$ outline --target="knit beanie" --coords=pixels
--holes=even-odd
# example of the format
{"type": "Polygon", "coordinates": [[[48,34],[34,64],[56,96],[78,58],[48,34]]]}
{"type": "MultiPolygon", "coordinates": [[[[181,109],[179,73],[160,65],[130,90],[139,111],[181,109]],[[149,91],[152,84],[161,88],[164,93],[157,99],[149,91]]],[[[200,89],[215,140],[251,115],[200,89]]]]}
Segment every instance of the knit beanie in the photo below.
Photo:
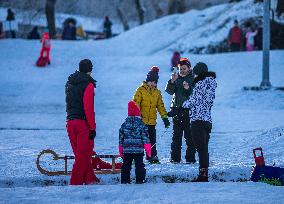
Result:
{"type": "Polygon", "coordinates": [[[128,103],[128,116],[141,116],[141,113],[139,108],[136,103],[132,100],[128,103]]]}
{"type": "Polygon", "coordinates": [[[187,65],[189,67],[191,67],[191,64],[189,60],[187,59],[189,58],[180,58],[179,63],[178,61],[178,66],[187,65]]]}
{"type": "Polygon", "coordinates": [[[93,67],[92,62],[88,59],[84,59],[80,61],[79,66],[79,71],[85,73],[92,72],[93,67]]]}
{"type": "Polygon", "coordinates": [[[156,81],[154,82],[158,83],[159,75],[158,77],[159,68],[157,66],[153,66],[149,72],[148,73],[146,77],[146,82],[156,81]]]}
{"type": "Polygon", "coordinates": [[[193,69],[193,73],[196,75],[204,74],[204,73],[208,72],[208,68],[206,64],[202,62],[198,62],[194,67],[193,69]]]}

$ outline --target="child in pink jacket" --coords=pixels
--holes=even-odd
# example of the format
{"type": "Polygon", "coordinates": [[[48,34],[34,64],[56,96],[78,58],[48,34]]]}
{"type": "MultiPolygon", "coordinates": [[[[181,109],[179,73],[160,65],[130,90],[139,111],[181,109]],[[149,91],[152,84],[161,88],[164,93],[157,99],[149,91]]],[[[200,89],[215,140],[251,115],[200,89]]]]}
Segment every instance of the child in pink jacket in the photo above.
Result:
{"type": "Polygon", "coordinates": [[[257,30],[256,29],[253,33],[252,30],[253,29],[249,28],[248,33],[247,31],[245,38],[246,36],[246,50],[249,51],[253,51],[254,49],[254,38],[257,34],[257,30]]]}

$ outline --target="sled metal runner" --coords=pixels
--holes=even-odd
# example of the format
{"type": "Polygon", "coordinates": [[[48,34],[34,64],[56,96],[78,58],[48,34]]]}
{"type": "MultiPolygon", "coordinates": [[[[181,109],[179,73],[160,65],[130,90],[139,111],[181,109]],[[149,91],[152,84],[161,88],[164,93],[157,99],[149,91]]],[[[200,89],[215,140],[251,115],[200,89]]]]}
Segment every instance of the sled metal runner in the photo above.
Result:
{"type": "MultiPolygon", "coordinates": [[[[68,170],[68,160],[76,159],[74,158],[76,157],[67,155],[61,156],[59,155],[54,151],[50,149],[46,149],[46,150],[41,151],[37,157],[36,164],[37,168],[42,174],[50,176],[66,175],[70,175],[71,173],[72,172],[68,170]],[[47,155],[50,154],[53,156],[53,160],[57,161],[58,160],[64,160],[64,170],[58,171],[52,171],[44,169],[40,164],[40,159],[43,155],[47,155]]],[[[112,163],[111,164],[112,168],[110,169],[94,169],[94,173],[97,174],[117,174],[121,173],[121,169],[116,169],[115,166],[115,160],[121,156],[119,155],[94,155],[91,157],[102,158],[110,158],[112,159],[112,163]]]]}

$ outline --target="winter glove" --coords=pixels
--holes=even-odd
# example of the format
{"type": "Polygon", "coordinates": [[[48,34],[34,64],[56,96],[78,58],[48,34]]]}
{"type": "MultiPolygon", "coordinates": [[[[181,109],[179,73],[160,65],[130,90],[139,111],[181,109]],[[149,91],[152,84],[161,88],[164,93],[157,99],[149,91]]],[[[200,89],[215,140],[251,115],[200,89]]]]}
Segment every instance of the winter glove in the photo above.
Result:
{"type": "Polygon", "coordinates": [[[146,154],[150,159],[151,157],[151,145],[149,142],[148,144],[144,144],[144,148],[146,152],[146,154]]]}
{"type": "Polygon", "coordinates": [[[89,134],[89,139],[94,140],[96,136],[96,131],[95,130],[91,130],[89,134]]]}
{"type": "Polygon", "coordinates": [[[162,119],[164,123],[165,128],[169,128],[170,127],[170,123],[167,117],[166,117],[162,118],[162,119]]]}
{"type": "Polygon", "coordinates": [[[176,107],[172,107],[171,109],[167,114],[168,117],[176,117],[174,116],[178,115],[179,109],[176,107]]]}
{"type": "Polygon", "coordinates": [[[122,158],[123,158],[123,147],[119,145],[119,153],[122,158]]]}

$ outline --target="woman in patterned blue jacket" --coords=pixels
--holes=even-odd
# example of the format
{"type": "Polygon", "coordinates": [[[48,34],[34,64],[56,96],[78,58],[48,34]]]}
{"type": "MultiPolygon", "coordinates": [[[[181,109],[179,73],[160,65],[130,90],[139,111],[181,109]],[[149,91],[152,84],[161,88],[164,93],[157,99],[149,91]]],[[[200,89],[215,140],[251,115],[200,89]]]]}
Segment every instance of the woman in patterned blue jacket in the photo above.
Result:
{"type": "Polygon", "coordinates": [[[128,103],[128,116],[125,121],[121,126],[119,133],[119,152],[123,159],[123,164],[121,170],[121,183],[123,184],[130,183],[130,174],[132,162],[134,159],[135,163],[136,183],[144,183],[145,181],[146,171],[145,166],[143,162],[144,150],[145,148],[147,156],[151,158],[151,146],[149,137],[148,133],[148,129],[144,123],[141,118],[141,113],[139,108],[133,100],[128,103]]]}
{"type": "Polygon", "coordinates": [[[208,72],[208,66],[204,63],[200,62],[195,65],[193,72],[195,75],[193,92],[190,96],[188,100],[184,102],[183,107],[191,109],[190,110],[191,130],[191,134],[194,140],[195,146],[198,152],[199,156],[199,176],[192,181],[196,182],[208,182],[208,173],[209,161],[208,146],[212,125],[211,110],[215,96],[215,91],[217,87],[216,78],[215,72],[208,72]]]}

